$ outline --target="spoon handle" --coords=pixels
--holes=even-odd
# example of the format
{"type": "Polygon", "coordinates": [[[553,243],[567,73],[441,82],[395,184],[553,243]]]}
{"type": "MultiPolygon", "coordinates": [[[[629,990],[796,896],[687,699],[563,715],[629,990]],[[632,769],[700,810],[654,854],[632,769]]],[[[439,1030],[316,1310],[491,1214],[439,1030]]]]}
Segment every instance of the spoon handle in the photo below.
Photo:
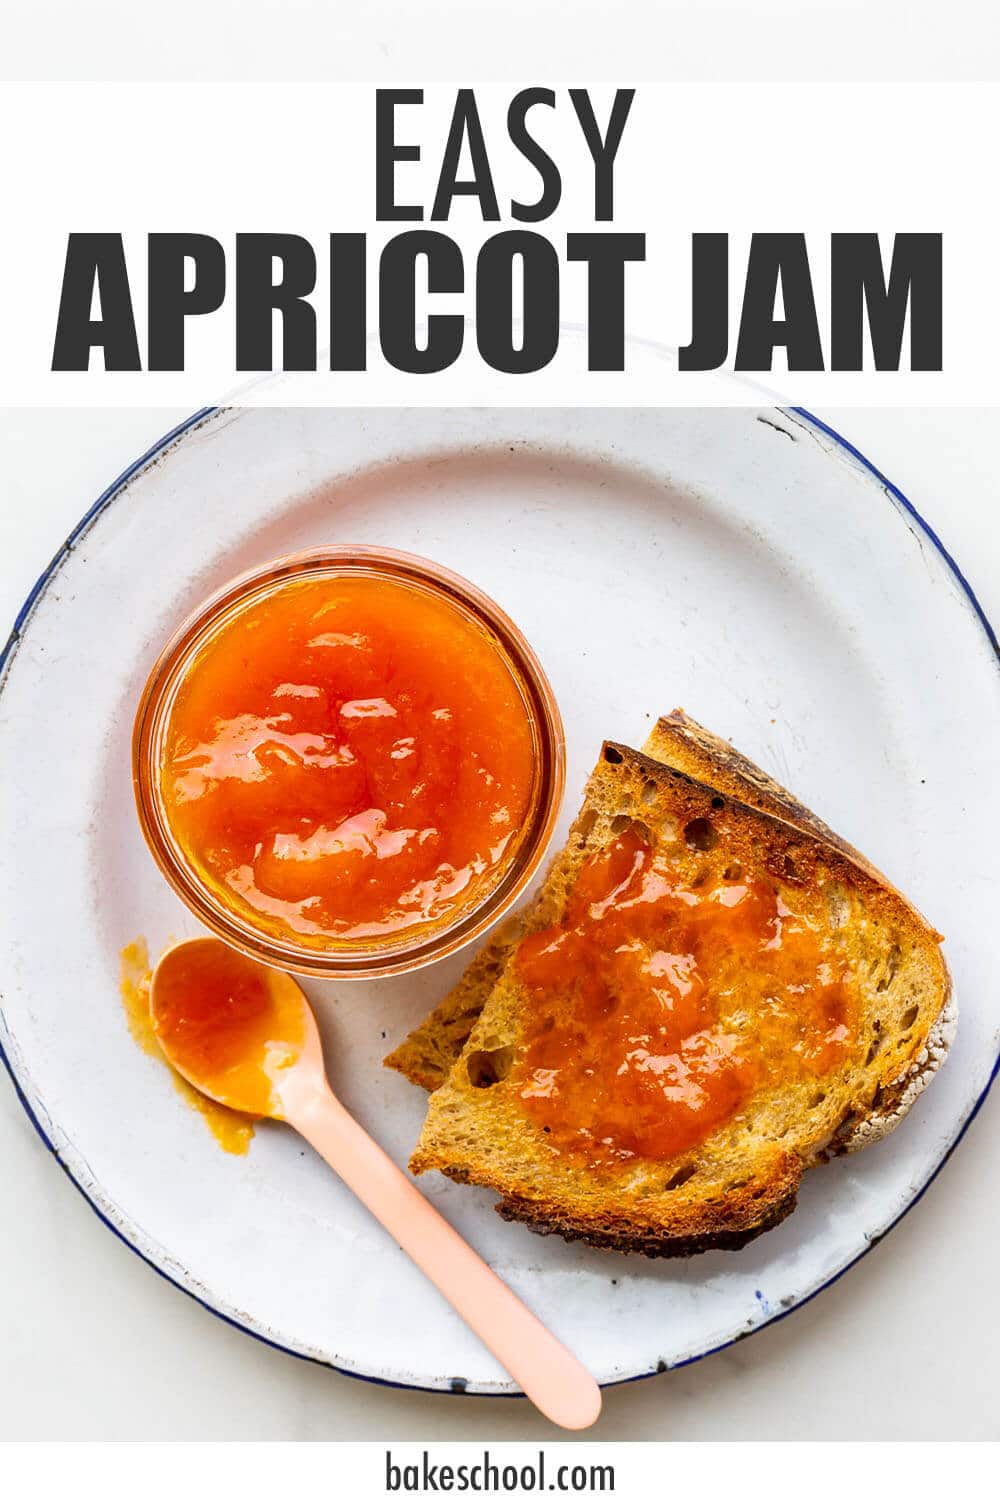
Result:
{"type": "Polygon", "coordinates": [[[285,1117],[337,1173],[435,1285],[545,1416],[560,1426],[576,1430],[592,1425],[601,1410],[601,1390],[590,1374],[460,1236],[329,1091],[319,1090],[285,1106],[285,1117]]]}

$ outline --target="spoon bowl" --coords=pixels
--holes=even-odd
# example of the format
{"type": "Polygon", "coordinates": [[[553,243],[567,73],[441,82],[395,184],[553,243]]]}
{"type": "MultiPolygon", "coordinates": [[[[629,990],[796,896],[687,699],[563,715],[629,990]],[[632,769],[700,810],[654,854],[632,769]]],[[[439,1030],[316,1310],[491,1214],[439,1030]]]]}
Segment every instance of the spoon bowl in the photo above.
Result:
{"type": "Polygon", "coordinates": [[[336,1099],[326,1078],[321,1041],[314,1014],[299,985],[289,975],[259,965],[212,937],[177,944],[161,956],[150,985],[150,1012],[154,1032],[167,1059],[190,1084],[219,1103],[248,1114],[285,1122],[298,1131],[369,1209],[493,1353],[539,1409],[554,1423],[575,1431],[592,1425],[601,1410],[601,1391],[591,1375],[457,1233],[336,1099]]]}
{"type": "Polygon", "coordinates": [[[151,1021],[158,1043],[170,1063],[192,1086],[220,1104],[249,1115],[285,1120],[281,1093],[291,1073],[301,1068],[313,1075],[323,1076],[322,1048],[315,1016],[301,988],[289,974],[263,967],[213,938],[199,938],[174,945],[161,956],[152,977],[149,1000],[151,1021]]]}

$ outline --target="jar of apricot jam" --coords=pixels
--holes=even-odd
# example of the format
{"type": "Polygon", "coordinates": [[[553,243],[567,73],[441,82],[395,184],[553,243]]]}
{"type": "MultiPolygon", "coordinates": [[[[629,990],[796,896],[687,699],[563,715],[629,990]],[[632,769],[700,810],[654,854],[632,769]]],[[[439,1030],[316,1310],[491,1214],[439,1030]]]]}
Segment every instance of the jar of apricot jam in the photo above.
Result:
{"type": "Polygon", "coordinates": [[[385,549],[341,546],[294,554],[232,581],[181,626],[156,662],[139,704],[133,738],[133,774],[140,822],[152,853],[172,887],[210,931],[254,958],[298,973],[341,978],[386,975],[420,967],[470,942],[512,905],[537,868],[557,816],[564,780],[563,728],[551,688],[525,638],[498,606],[467,581],[428,560],[385,549]]]}

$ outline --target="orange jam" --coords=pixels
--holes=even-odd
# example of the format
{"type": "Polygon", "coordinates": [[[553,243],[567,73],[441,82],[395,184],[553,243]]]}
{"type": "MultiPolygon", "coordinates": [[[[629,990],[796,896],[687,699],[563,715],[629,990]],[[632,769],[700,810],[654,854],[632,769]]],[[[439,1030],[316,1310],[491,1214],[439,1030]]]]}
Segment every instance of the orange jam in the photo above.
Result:
{"type": "Polygon", "coordinates": [[[535,744],[532,719],[518,679],[499,642],[462,607],[413,583],[363,573],[293,580],[248,603],[201,647],[175,695],[166,729],[160,771],[161,796],[171,830],[185,858],[214,894],[260,931],[315,947],[391,940],[445,923],[479,902],[509,868],[528,818],[534,788],[535,744]]]}
{"type": "Polygon", "coordinates": [[[529,1114],[545,1129],[554,1148],[583,1154],[596,1163],[640,1157],[664,1160],[694,1146],[735,1115],[754,1090],[774,1081],[822,1075],[845,1057],[853,1041],[855,1000],[847,965],[803,915],[794,912],[766,879],[748,875],[693,887],[632,827],[582,865],[562,923],[526,937],[516,955],[517,972],[534,999],[533,1018],[512,1079],[529,1114]]]}
{"type": "Polygon", "coordinates": [[[119,957],[119,989],[129,1030],[134,1040],[148,1056],[159,1058],[168,1069],[178,1092],[190,1107],[198,1112],[222,1149],[230,1154],[245,1155],[254,1136],[254,1123],[251,1117],[221,1105],[194,1088],[169,1064],[157,1039],[150,1013],[150,989],[152,974],[145,939],[139,938],[123,947],[119,957]]]}
{"type": "Polygon", "coordinates": [[[290,993],[283,983],[271,984],[267,970],[212,939],[185,945],[156,977],[153,1030],[170,1062],[192,1082],[220,1101],[234,1101],[248,1115],[270,1115],[276,1110],[272,1087],[278,1071],[298,1059],[304,1037],[303,1009],[295,989],[290,993]]]}

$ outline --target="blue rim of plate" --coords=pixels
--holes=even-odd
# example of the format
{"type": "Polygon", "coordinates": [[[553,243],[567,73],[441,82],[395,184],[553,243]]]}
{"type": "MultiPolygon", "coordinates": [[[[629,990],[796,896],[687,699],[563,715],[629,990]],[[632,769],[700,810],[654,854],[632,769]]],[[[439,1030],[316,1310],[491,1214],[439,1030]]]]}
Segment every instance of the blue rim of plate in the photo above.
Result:
{"type": "MultiPolygon", "coordinates": [[[[450,1388],[403,1382],[348,1369],[281,1344],[213,1306],[168,1273],[140,1250],[105,1214],[60,1155],[24,1093],[0,1039],[0,1058],[21,1104],[42,1142],[103,1224],[160,1277],[198,1303],[218,1319],[270,1348],[364,1382],[397,1389],[425,1391],[435,1394],[471,1394],[496,1399],[523,1399],[523,1392],[466,1392],[464,1378],[453,1376],[450,1388]]],[[[203,407],[165,434],[127,468],[98,497],[71,532],[34,585],[17,614],[12,631],[0,655],[0,690],[34,607],[78,541],[135,476],[160,457],[184,435],[219,412],[222,407],[203,407]]],[[[633,1383],[696,1363],[791,1315],[833,1285],[882,1241],[924,1196],[966,1134],[1000,1072],[999,1052],[985,1085],[955,1137],[926,1181],[890,1224],[832,1276],[790,1306],[777,1311],[731,1339],[668,1366],[661,1361],[655,1369],[603,1383],[603,1388],[633,1383]]],[[[1000,644],[995,630],[961,568],[934,529],[903,492],[852,443],[804,407],[774,408],[797,418],[823,434],[877,481],[891,501],[918,525],[955,578],[1000,663],[1000,644]]]]}

